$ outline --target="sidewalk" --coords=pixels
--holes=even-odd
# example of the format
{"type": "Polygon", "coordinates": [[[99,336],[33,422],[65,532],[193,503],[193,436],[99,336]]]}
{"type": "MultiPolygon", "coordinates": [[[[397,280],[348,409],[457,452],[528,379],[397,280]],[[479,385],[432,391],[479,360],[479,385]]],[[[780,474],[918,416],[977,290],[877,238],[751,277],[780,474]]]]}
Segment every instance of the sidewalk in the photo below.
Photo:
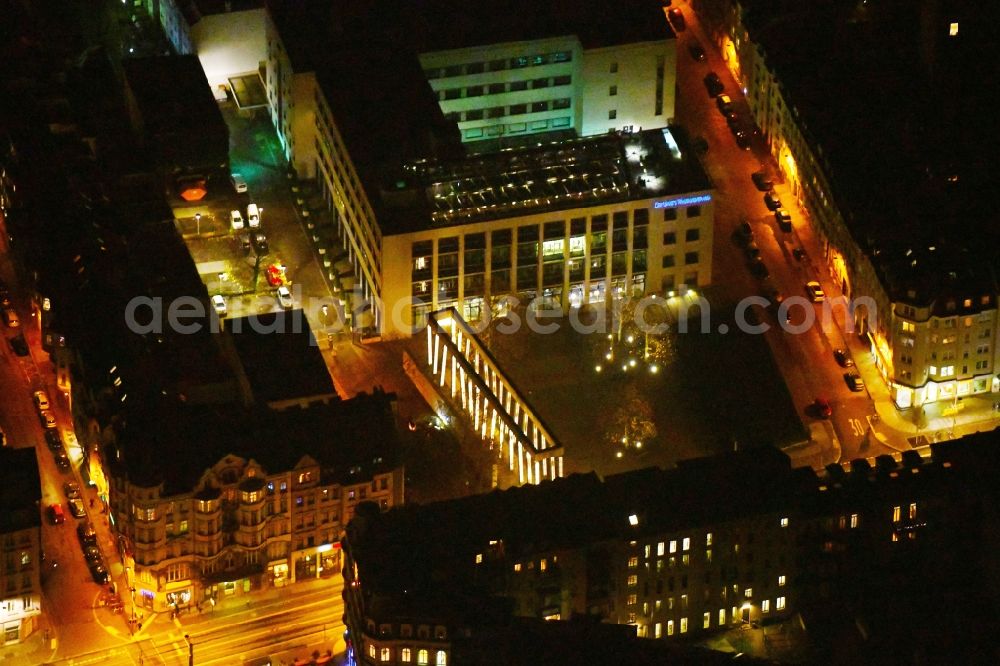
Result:
{"type": "Polygon", "coordinates": [[[53,661],[57,650],[58,641],[51,630],[47,617],[44,613],[40,616],[38,630],[26,639],[18,643],[0,647],[0,662],[6,666],[33,666],[53,661]]]}

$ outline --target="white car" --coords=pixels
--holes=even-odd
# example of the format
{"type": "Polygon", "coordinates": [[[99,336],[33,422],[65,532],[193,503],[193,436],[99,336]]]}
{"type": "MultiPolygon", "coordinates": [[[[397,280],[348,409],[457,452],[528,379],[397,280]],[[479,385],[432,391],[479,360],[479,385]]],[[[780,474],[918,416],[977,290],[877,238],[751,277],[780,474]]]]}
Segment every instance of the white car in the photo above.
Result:
{"type": "Polygon", "coordinates": [[[260,228],[260,213],[256,203],[250,203],[247,208],[247,222],[250,229],[260,228]]]}
{"type": "Polygon", "coordinates": [[[286,286],[279,286],[277,289],[276,294],[279,304],[284,309],[291,309],[293,306],[292,296],[286,286]]]}
{"type": "Polygon", "coordinates": [[[42,389],[34,392],[33,396],[36,407],[40,412],[50,409],[50,403],[46,393],[42,389]]]}
{"type": "Polygon", "coordinates": [[[245,180],[241,174],[237,173],[233,173],[231,176],[231,180],[235,190],[238,193],[243,193],[247,192],[248,188],[247,184],[245,180]]]}
{"type": "Polygon", "coordinates": [[[805,288],[810,298],[813,303],[819,303],[825,301],[825,294],[820,284],[815,281],[806,282],[805,288]]]}
{"type": "Polygon", "coordinates": [[[244,221],[242,215],[239,210],[231,210],[231,226],[233,230],[240,230],[244,228],[244,221]]]}
{"type": "Polygon", "coordinates": [[[212,296],[212,304],[216,313],[220,318],[225,316],[227,313],[227,303],[222,295],[217,294],[212,296]]]}

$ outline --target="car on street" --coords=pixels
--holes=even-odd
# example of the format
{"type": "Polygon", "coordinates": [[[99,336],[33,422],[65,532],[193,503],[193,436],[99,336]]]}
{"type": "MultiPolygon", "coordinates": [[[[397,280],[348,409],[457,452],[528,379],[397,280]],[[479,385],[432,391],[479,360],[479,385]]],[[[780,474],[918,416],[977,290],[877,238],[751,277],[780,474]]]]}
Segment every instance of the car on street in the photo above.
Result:
{"type": "Polygon", "coordinates": [[[731,98],[726,94],[721,94],[716,97],[716,102],[718,110],[725,116],[733,111],[733,103],[731,98]]]}
{"type": "Polygon", "coordinates": [[[25,339],[23,334],[9,339],[9,344],[16,355],[20,357],[27,357],[30,353],[25,339]]]}
{"type": "Polygon", "coordinates": [[[224,317],[227,313],[227,305],[225,299],[222,295],[217,294],[212,296],[212,304],[214,310],[219,317],[224,317]]]}
{"type": "Polygon", "coordinates": [[[775,191],[771,190],[764,195],[764,202],[770,211],[775,211],[782,207],[781,201],[779,195],[775,191]]]}
{"type": "Polygon", "coordinates": [[[260,227],[260,211],[255,203],[250,203],[247,208],[247,222],[250,229],[255,229],[260,227]]]}
{"type": "Polygon", "coordinates": [[[80,498],[81,496],[79,484],[74,481],[66,481],[63,486],[64,493],[67,499],[71,500],[80,498]]]}
{"type": "Polygon", "coordinates": [[[247,255],[252,251],[252,246],[249,234],[239,234],[239,240],[242,252],[247,255]]]}
{"type": "Polygon", "coordinates": [[[33,392],[33,398],[36,408],[41,412],[49,409],[50,405],[48,397],[45,391],[40,390],[33,392]]]}
{"type": "Polygon", "coordinates": [[[291,309],[293,306],[293,299],[287,287],[283,286],[279,286],[276,291],[276,295],[279,305],[284,309],[291,309]]]}
{"type": "Polygon", "coordinates": [[[735,137],[736,143],[739,148],[743,150],[750,150],[751,146],[751,138],[749,134],[744,130],[740,130],[735,133],[735,137]]]}
{"type": "Polygon", "coordinates": [[[750,241],[745,249],[745,254],[749,260],[753,260],[757,259],[761,256],[761,252],[758,246],[754,241],[750,241]]]}
{"type": "Polygon", "coordinates": [[[853,371],[844,374],[844,376],[850,390],[854,392],[859,392],[865,390],[864,381],[858,373],[853,371]]]}
{"type": "Polygon", "coordinates": [[[848,368],[853,367],[855,364],[846,349],[838,348],[833,350],[833,355],[836,361],[841,367],[848,368]]]}
{"type": "Polygon", "coordinates": [[[231,176],[231,181],[233,185],[234,189],[237,193],[243,193],[247,192],[248,188],[247,183],[242,175],[238,173],[233,173],[231,176]]]}
{"type": "Polygon", "coordinates": [[[251,243],[254,250],[259,257],[269,253],[269,243],[267,237],[264,233],[256,233],[251,236],[251,243]]]}
{"type": "Polygon", "coordinates": [[[703,48],[699,43],[695,42],[689,48],[689,52],[692,58],[697,61],[706,61],[706,54],[703,48]]]}
{"type": "Polygon", "coordinates": [[[825,294],[820,284],[816,281],[810,281],[805,284],[805,289],[810,299],[814,303],[819,303],[825,301],[825,294]]]}
{"type": "Polygon", "coordinates": [[[668,17],[671,23],[677,32],[683,32],[686,28],[686,22],[682,12],[679,8],[673,8],[668,11],[668,17]]]}
{"type": "Polygon", "coordinates": [[[765,171],[759,171],[752,173],[751,178],[755,186],[759,191],[766,192],[771,191],[774,185],[773,180],[768,177],[765,171]]]}
{"type": "Polygon", "coordinates": [[[44,431],[45,440],[48,447],[53,452],[61,450],[65,447],[57,429],[49,429],[44,431]]]}
{"type": "Polygon", "coordinates": [[[813,407],[817,415],[823,418],[830,418],[832,415],[832,407],[827,399],[818,396],[813,403],[813,407]]]}
{"type": "Polygon", "coordinates": [[[757,278],[763,280],[767,279],[770,276],[769,271],[763,261],[758,257],[750,262],[750,272],[757,278]]]}
{"type": "Polygon", "coordinates": [[[20,326],[20,321],[16,312],[11,307],[7,307],[2,309],[2,316],[5,324],[12,329],[20,326]]]}
{"type": "Polygon", "coordinates": [[[754,233],[749,222],[744,220],[740,224],[737,229],[738,236],[746,243],[752,242],[754,238],[754,233]]]}
{"type": "Polygon", "coordinates": [[[78,497],[68,501],[70,512],[75,518],[82,518],[86,516],[86,510],[82,499],[78,497]]]}
{"type": "Polygon", "coordinates": [[[46,429],[53,429],[57,427],[57,423],[54,415],[50,410],[45,410],[41,412],[40,416],[43,424],[46,429]]]}
{"type": "Polygon", "coordinates": [[[89,569],[91,576],[95,583],[102,585],[106,584],[109,580],[109,575],[103,563],[104,562],[98,562],[90,564],[89,569]]]}
{"type": "Polygon", "coordinates": [[[92,524],[88,522],[78,524],[77,529],[77,535],[82,547],[85,548],[90,545],[97,546],[97,534],[92,524]]]}
{"type": "Polygon", "coordinates": [[[791,232],[792,230],[791,214],[785,208],[778,208],[774,213],[775,219],[780,229],[785,232],[791,232]]]}
{"type": "Polygon", "coordinates": [[[734,135],[739,131],[740,127],[741,120],[739,114],[733,111],[732,111],[725,114],[725,117],[730,130],[734,135]]]}
{"type": "Polygon", "coordinates": [[[67,472],[70,471],[71,465],[70,460],[66,451],[62,449],[58,451],[53,452],[54,461],[58,469],[63,472],[67,472]]]}
{"type": "Polygon", "coordinates": [[[102,563],[102,556],[99,547],[94,543],[82,547],[85,559],[89,565],[95,563],[102,563]]]}
{"type": "Polygon", "coordinates": [[[268,284],[275,287],[283,285],[284,281],[284,276],[283,272],[279,266],[273,263],[266,268],[265,273],[268,284]]]}
{"type": "Polygon", "coordinates": [[[232,210],[230,214],[231,224],[231,228],[234,230],[240,230],[244,228],[244,220],[242,215],[239,210],[232,210]]]}
{"type": "Polygon", "coordinates": [[[48,510],[49,518],[52,524],[60,524],[65,522],[65,513],[60,504],[50,504],[48,510]]]}
{"type": "Polygon", "coordinates": [[[724,85],[718,75],[713,72],[711,72],[705,76],[703,80],[710,97],[715,97],[722,93],[725,90],[724,85]]]}
{"type": "Polygon", "coordinates": [[[794,258],[798,261],[802,261],[805,257],[805,251],[801,248],[794,248],[792,252],[794,258]]]}

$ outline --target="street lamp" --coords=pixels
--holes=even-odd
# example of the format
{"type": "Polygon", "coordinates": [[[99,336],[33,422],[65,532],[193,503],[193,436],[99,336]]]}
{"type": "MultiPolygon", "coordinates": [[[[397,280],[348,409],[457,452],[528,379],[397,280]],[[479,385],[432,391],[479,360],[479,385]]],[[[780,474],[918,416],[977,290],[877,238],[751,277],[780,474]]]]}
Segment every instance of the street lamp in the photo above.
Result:
{"type": "Polygon", "coordinates": [[[200,213],[196,213],[195,218],[196,216],[197,230],[196,234],[199,238],[200,236],[200,225],[201,215],[200,213]]]}
{"type": "Polygon", "coordinates": [[[194,666],[193,647],[193,643],[190,638],[189,634],[185,634],[184,638],[188,645],[189,650],[188,661],[188,666],[194,666]]]}

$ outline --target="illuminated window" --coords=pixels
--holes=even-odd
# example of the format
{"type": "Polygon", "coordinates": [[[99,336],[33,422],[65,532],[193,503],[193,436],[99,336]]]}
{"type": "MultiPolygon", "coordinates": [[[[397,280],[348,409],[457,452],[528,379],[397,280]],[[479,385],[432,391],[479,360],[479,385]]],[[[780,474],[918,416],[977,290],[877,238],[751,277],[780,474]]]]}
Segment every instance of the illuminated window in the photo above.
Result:
{"type": "Polygon", "coordinates": [[[705,558],[707,563],[711,563],[712,561],[712,549],[706,549],[705,554],[705,558]]]}
{"type": "Polygon", "coordinates": [[[718,624],[721,626],[725,625],[726,619],[726,612],[724,608],[720,608],[718,612],[718,624]]]}
{"type": "Polygon", "coordinates": [[[438,650],[436,656],[436,666],[447,666],[447,653],[443,650],[438,650]]]}
{"type": "Polygon", "coordinates": [[[637,576],[635,575],[630,575],[627,579],[627,585],[630,587],[635,587],[637,584],[637,576]]]}
{"type": "Polygon", "coordinates": [[[850,522],[850,526],[852,529],[857,528],[858,524],[859,517],[858,514],[852,514],[851,517],[850,522]]]}
{"type": "Polygon", "coordinates": [[[761,605],[761,609],[762,613],[768,613],[770,609],[770,600],[766,599],[762,601],[761,605]]]}
{"type": "Polygon", "coordinates": [[[636,622],[636,613],[632,612],[628,614],[628,623],[631,624],[635,624],[636,622]]]}
{"type": "Polygon", "coordinates": [[[545,571],[547,570],[547,561],[544,557],[540,562],[540,570],[544,572],[545,571]]]}
{"type": "Polygon", "coordinates": [[[400,658],[401,662],[406,663],[411,663],[411,649],[407,647],[401,648],[400,658]]]}
{"type": "Polygon", "coordinates": [[[752,588],[746,588],[744,591],[744,597],[748,599],[752,598],[752,594],[753,592],[752,588]]]}
{"type": "Polygon", "coordinates": [[[674,554],[677,550],[677,543],[674,539],[670,543],[670,548],[669,552],[674,554]]]}
{"type": "Polygon", "coordinates": [[[375,658],[375,647],[373,644],[369,644],[369,650],[368,650],[370,658],[375,658]]]}
{"type": "Polygon", "coordinates": [[[781,587],[785,586],[786,582],[786,576],[784,575],[779,575],[778,580],[778,586],[781,587]]]}
{"type": "Polygon", "coordinates": [[[784,517],[780,519],[780,526],[784,528],[785,527],[787,527],[789,523],[789,519],[786,517],[784,517]]]}
{"type": "Polygon", "coordinates": [[[418,659],[417,663],[421,666],[425,666],[428,664],[429,656],[429,651],[426,649],[420,649],[418,652],[418,659]]]}
{"type": "Polygon", "coordinates": [[[711,613],[706,611],[703,615],[703,628],[706,629],[710,628],[711,622],[711,613]]]}
{"type": "Polygon", "coordinates": [[[682,564],[686,566],[689,565],[690,561],[690,554],[686,553],[684,553],[682,557],[682,564]]]}
{"type": "Polygon", "coordinates": [[[391,651],[389,647],[384,647],[380,649],[380,660],[383,662],[388,662],[391,657],[391,651]]]}
{"type": "Polygon", "coordinates": [[[899,537],[898,533],[894,532],[893,532],[891,541],[892,540],[894,542],[898,542],[899,541],[899,537]]]}
{"type": "Polygon", "coordinates": [[[785,596],[781,596],[776,599],[776,609],[780,611],[785,609],[785,596]]]}
{"type": "Polygon", "coordinates": [[[662,623],[658,622],[654,624],[654,638],[660,638],[662,634],[662,623]]]}
{"type": "Polygon", "coordinates": [[[657,545],[657,555],[662,557],[665,553],[665,543],[660,541],[657,545]]]}
{"type": "Polygon", "coordinates": [[[635,556],[633,556],[629,558],[628,562],[628,566],[629,568],[633,568],[637,567],[638,562],[638,558],[635,556]]]}
{"type": "Polygon", "coordinates": [[[688,629],[688,618],[685,617],[680,619],[680,633],[686,633],[688,629]]]}
{"type": "Polygon", "coordinates": [[[660,611],[662,604],[662,600],[656,600],[654,606],[656,612],[660,611]]]}
{"type": "Polygon", "coordinates": [[[651,554],[651,546],[647,544],[644,548],[644,554],[646,558],[649,558],[651,554]]]}
{"type": "Polygon", "coordinates": [[[893,506],[893,517],[892,519],[894,523],[898,523],[901,518],[901,506],[893,506]]]}
{"type": "Polygon", "coordinates": [[[426,257],[419,257],[415,259],[414,266],[414,270],[423,270],[427,268],[426,257]]]}
{"type": "Polygon", "coordinates": [[[902,332],[907,333],[913,333],[915,330],[915,325],[910,322],[902,321],[901,326],[902,332]]]}
{"type": "Polygon", "coordinates": [[[959,30],[959,22],[951,22],[949,26],[949,36],[953,37],[958,35],[959,30]]]}
{"type": "Polygon", "coordinates": [[[706,546],[711,546],[713,542],[713,534],[710,532],[706,534],[706,546]]]}
{"type": "Polygon", "coordinates": [[[686,551],[690,550],[690,538],[684,538],[683,541],[683,550],[686,551]]]}
{"type": "Polygon", "coordinates": [[[917,514],[917,504],[912,502],[909,506],[909,517],[911,520],[916,518],[917,514]]]}
{"type": "Polygon", "coordinates": [[[627,604],[630,605],[635,605],[637,602],[637,595],[635,594],[630,594],[627,598],[627,604]]]}
{"type": "Polygon", "coordinates": [[[667,635],[670,636],[674,635],[675,626],[673,620],[668,620],[667,625],[667,635]]]}
{"type": "Polygon", "coordinates": [[[522,565],[519,563],[515,563],[514,566],[514,572],[520,572],[522,568],[522,565]]]}

